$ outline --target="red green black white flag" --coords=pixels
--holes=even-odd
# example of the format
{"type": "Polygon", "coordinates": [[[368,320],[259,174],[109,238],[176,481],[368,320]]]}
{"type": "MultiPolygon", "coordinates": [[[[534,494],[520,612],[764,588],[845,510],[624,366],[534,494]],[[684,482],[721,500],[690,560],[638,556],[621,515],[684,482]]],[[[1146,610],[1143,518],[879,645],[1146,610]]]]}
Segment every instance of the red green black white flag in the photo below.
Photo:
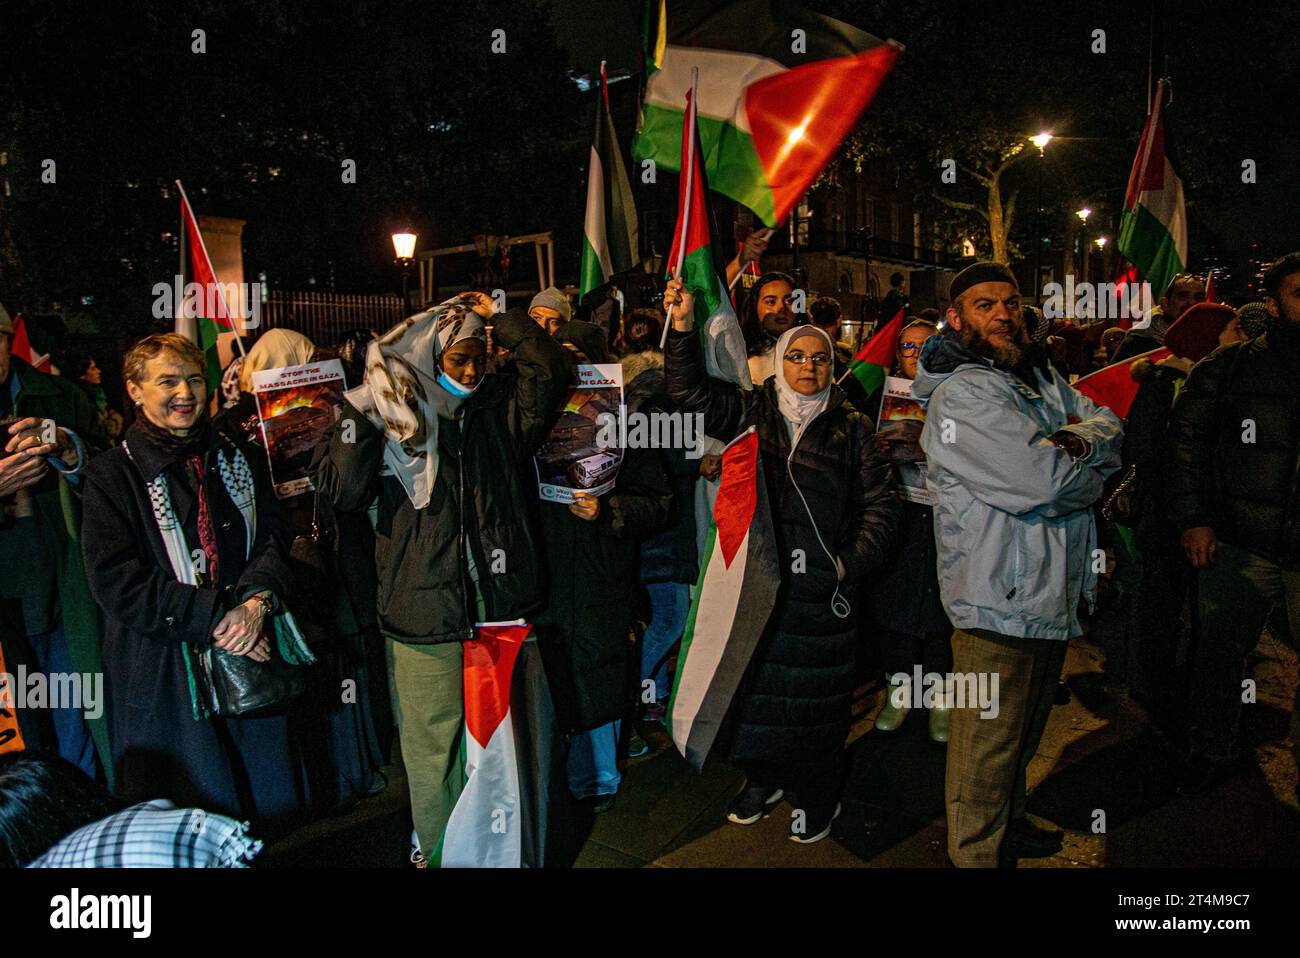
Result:
{"type": "Polygon", "coordinates": [[[902,49],[847,24],[776,0],[739,0],[721,5],[683,0],[661,15],[654,51],[647,59],[647,83],[633,154],[637,160],[653,159],[659,169],[678,171],[682,106],[695,68],[699,69],[699,120],[702,160],[711,188],[752,209],[769,227],[778,225],[824,167],[876,93],[902,49]]]}
{"type": "Polygon", "coordinates": [[[668,716],[671,737],[684,757],[698,770],[702,769],[774,608],[780,576],[775,535],[762,471],[757,432],[752,426],[723,449],[721,478],[694,599],[688,614],[668,716]]]}

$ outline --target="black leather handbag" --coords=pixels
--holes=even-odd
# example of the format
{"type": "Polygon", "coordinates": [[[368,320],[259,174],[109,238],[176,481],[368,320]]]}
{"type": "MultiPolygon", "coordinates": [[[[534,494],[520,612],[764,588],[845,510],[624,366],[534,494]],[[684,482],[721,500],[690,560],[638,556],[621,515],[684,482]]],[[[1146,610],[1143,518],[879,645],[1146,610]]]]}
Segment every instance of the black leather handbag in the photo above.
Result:
{"type": "Polygon", "coordinates": [[[285,663],[275,641],[271,641],[271,659],[265,662],[257,662],[247,656],[236,656],[211,647],[204,648],[196,654],[199,662],[198,679],[204,701],[213,716],[228,717],[255,717],[278,713],[302,693],[306,686],[305,669],[285,663]]]}

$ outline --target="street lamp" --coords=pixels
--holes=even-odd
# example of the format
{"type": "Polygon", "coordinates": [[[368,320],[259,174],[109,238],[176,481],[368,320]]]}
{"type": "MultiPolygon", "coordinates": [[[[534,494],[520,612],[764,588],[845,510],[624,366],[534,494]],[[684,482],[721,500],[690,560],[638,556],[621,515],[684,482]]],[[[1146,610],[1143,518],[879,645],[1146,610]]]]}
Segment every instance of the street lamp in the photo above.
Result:
{"type": "Polygon", "coordinates": [[[408,287],[410,270],[413,260],[417,235],[410,232],[401,232],[392,234],[392,240],[397,264],[401,270],[402,284],[403,310],[409,309],[408,287]]]}
{"type": "Polygon", "coordinates": [[[1054,138],[1052,133],[1045,131],[1030,138],[1030,142],[1037,146],[1040,152],[1040,163],[1038,171],[1037,194],[1037,202],[1035,222],[1035,247],[1036,251],[1034,284],[1035,288],[1035,303],[1041,303],[1041,269],[1042,235],[1041,231],[1043,164],[1045,163],[1045,147],[1054,138]]]}
{"type": "Polygon", "coordinates": [[[1082,272],[1081,281],[1087,284],[1089,273],[1089,252],[1087,248],[1088,244],[1086,232],[1086,223],[1088,218],[1092,211],[1089,207],[1084,207],[1076,211],[1075,215],[1078,216],[1082,224],[1082,241],[1080,244],[1080,248],[1082,263],[1082,272]]]}
{"type": "Polygon", "coordinates": [[[1103,236],[1099,236],[1095,241],[1095,243],[1099,249],[1103,251],[1108,241],[1107,237],[1103,236]]]}

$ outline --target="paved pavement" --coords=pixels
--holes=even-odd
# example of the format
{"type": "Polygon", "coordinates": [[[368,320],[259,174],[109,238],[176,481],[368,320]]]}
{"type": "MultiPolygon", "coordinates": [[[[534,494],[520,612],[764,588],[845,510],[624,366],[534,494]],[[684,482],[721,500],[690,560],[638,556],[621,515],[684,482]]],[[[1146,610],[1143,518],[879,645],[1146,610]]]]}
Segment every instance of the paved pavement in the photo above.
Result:
{"type": "MultiPolygon", "coordinates": [[[[1063,675],[1072,692],[1070,702],[1055,708],[1029,772],[1030,812],[1067,830],[1063,850],[1049,859],[1021,860],[1020,867],[1211,866],[1300,866],[1300,814],[1295,793],[1297,774],[1287,733],[1297,676],[1296,654],[1267,632],[1255,657],[1259,702],[1246,708],[1242,735],[1254,756],[1233,777],[1206,795],[1184,799],[1173,794],[1170,768],[1135,704],[1107,693],[1101,674],[1103,652],[1084,638],[1071,643],[1063,675]]],[[[726,823],[723,812],[744,778],[736,769],[719,763],[697,776],[671,748],[630,763],[614,809],[579,822],[577,867],[941,867],[946,863],[943,788],[945,746],[929,741],[924,713],[913,714],[897,733],[880,733],[871,726],[884,694],[878,691],[860,696],[850,746],[852,762],[842,813],[829,839],[807,847],[787,840],[790,808],[785,803],[758,825],[742,827],[726,823]]],[[[392,768],[388,788],[350,812],[306,827],[267,848],[263,866],[403,866],[409,829],[404,780],[400,768],[392,768]]]]}

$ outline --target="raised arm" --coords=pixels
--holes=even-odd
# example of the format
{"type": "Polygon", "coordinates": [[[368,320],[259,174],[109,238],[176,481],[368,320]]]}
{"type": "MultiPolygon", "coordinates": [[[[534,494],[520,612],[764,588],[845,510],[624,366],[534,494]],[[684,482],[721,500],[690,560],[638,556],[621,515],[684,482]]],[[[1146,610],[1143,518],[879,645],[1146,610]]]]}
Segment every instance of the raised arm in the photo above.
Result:
{"type": "Polygon", "coordinates": [[[340,511],[354,512],[366,509],[378,493],[379,483],[378,474],[383,455],[384,434],[350,403],[345,400],[341,416],[314,451],[310,472],[315,489],[340,511]]]}
{"type": "Polygon", "coordinates": [[[521,309],[515,308],[495,317],[493,328],[494,340],[510,353],[515,365],[517,377],[509,415],[509,428],[520,456],[531,455],[544,440],[556,407],[571,383],[572,374],[562,347],[521,309]]]}

